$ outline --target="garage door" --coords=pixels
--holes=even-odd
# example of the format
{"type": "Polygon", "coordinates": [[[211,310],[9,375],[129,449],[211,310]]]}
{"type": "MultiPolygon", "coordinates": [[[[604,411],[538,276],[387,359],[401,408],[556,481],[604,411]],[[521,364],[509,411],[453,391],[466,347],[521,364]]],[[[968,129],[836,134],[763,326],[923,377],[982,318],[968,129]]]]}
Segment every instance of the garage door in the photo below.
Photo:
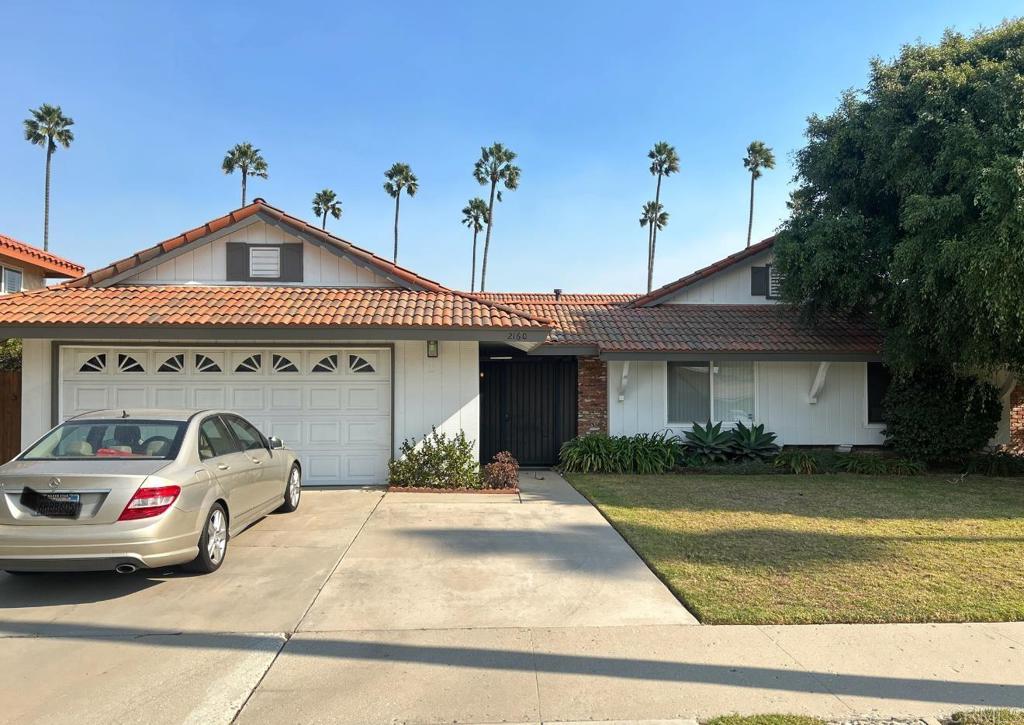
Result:
{"type": "Polygon", "coordinates": [[[316,485],[384,483],[391,444],[391,361],[389,348],[328,348],[88,347],[66,346],[61,349],[60,415],[63,419],[97,408],[216,408],[237,411],[268,435],[278,436],[300,456],[306,484],[316,485]]]}

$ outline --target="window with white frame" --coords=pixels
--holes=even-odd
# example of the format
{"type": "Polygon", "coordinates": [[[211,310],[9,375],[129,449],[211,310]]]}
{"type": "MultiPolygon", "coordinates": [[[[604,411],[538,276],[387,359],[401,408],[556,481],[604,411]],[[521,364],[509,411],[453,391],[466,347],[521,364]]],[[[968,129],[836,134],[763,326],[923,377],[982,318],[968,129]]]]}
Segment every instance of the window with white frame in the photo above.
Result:
{"type": "Polygon", "coordinates": [[[254,247],[249,250],[249,277],[254,278],[262,278],[275,279],[281,277],[281,249],[274,247],[254,247]]]}
{"type": "Polygon", "coordinates": [[[2,267],[2,293],[9,293],[20,292],[23,288],[23,274],[21,270],[6,267],[2,267]]]}
{"type": "Polygon", "coordinates": [[[709,421],[752,423],[754,418],[754,362],[734,361],[668,362],[667,394],[668,398],[668,423],[675,425],[685,425],[709,421]]]}

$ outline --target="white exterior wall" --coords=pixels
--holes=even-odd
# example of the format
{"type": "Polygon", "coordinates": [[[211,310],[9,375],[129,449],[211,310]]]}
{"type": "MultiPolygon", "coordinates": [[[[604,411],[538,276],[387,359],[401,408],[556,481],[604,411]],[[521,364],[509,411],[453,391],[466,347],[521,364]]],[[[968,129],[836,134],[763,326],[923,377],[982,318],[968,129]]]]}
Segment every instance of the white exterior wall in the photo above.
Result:
{"type": "MultiPolygon", "coordinates": [[[[808,404],[808,394],[818,369],[818,362],[755,362],[755,422],[765,424],[766,430],[776,433],[780,444],[803,445],[830,445],[835,444],[880,445],[884,442],[881,425],[868,425],[866,421],[866,363],[832,363],[816,404],[808,404]]],[[[683,427],[668,425],[667,382],[667,363],[663,361],[632,361],[623,400],[619,401],[623,362],[608,362],[609,430],[612,435],[626,435],[670,429],[681,435],[683,427]]]]}
{"type": "Polygon", "coordinates": [[[778,300],[768,299],[764,296],[751,296],[750,291],[750,268],[754,266],[764,266],[771,263],[772,259],[770,251],[766,251],[732,266],[705,279],[684,288],[674,295],[659,301],[659,304],[776,304],[778,300]]]}
{"type": "Polygon", "coordinates": [[[369,287],[395,287],[393,282],[326,249],[303,241],[259,219],[229,234],[200,246],[126,279],[123,283],[222,283],[226,281],[226,243],[231,242],[271,245],[300,242],[304,245],[303,258],[303,284],[309,286],[369,287]]]}
{"type": "Polygon", "coordinates": [[[51,428],[51,339],[24,339],[22,355],[22,403],[21,440],[22,450],[51,428]]]}

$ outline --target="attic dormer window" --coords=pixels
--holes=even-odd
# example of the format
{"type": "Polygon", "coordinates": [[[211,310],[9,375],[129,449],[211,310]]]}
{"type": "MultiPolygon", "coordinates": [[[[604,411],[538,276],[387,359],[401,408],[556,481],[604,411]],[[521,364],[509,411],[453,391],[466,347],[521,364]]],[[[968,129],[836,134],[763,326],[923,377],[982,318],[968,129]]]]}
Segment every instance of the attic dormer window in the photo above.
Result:
{"type": "Polygon", "coordinates": [[[250,278],[271,279],[279,279],[281,275],[281,251],[279,247],[250,247],[249,252],[249,274],[250,278]]]}

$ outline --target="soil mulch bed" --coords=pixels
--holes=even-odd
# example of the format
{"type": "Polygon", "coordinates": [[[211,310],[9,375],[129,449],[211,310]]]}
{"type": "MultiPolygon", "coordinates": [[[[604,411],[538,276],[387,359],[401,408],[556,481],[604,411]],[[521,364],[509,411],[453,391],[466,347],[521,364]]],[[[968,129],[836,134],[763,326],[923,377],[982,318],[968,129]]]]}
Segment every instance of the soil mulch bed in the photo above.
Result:
{"type": "Polygon", "coordinates": [[[405,492],[416,493],[459,493],[488,495],[499,494],[520,494],[520,488],[488,489],[450,488],[416,487],[410,487],[388,486],[387,491],[399,493],[405,492]]]}

